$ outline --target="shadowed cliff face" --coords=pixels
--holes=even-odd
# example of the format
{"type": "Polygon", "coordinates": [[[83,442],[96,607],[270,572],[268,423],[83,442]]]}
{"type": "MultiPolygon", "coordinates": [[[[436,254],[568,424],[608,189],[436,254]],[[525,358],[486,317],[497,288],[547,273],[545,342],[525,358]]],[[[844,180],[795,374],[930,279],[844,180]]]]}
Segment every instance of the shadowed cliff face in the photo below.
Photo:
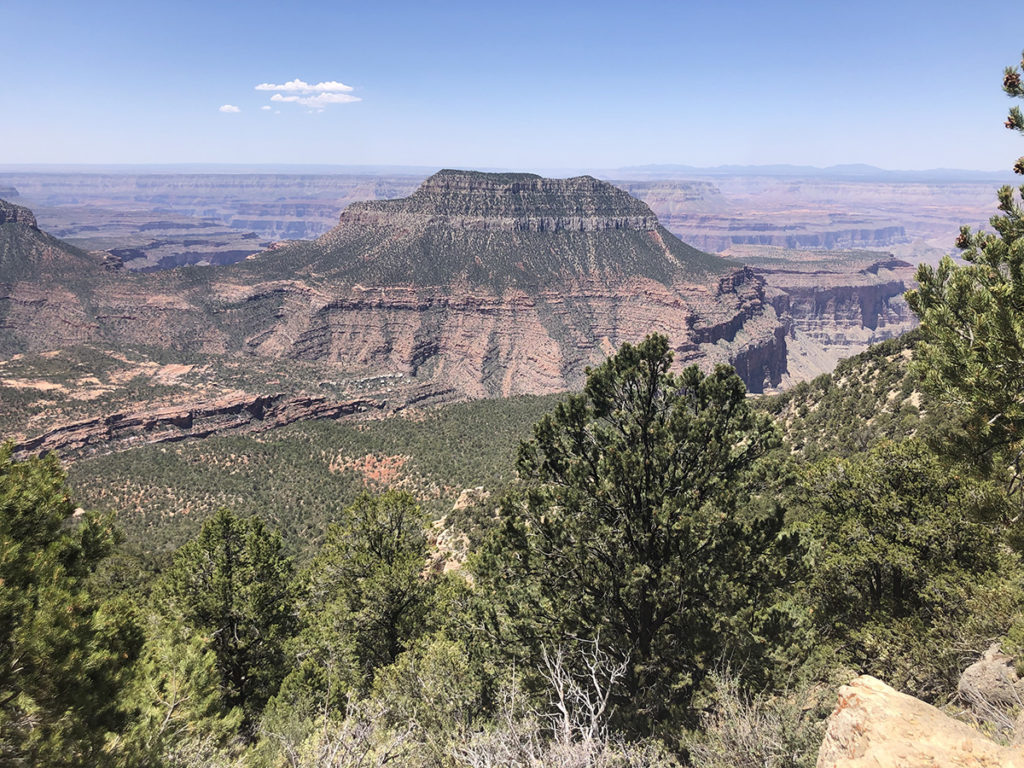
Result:
{"type": "Polygon", "coordinates": [[[338,226],[316,241],[290,244],[231,266],[181,269],[149,274],[115,274],[98,269],[70,280],[44,271],[31,279],[0,277],[0,354],[51,349],[72,342],[157,345],[184,355],[199,352],[271,358],[330,362],[345,370],[395,372],[454,388],[467,397],[555,392],[581,385],[585,366],[598,363],[624,342],[637,342],[654,330],[667,334],[676,348],[678,364],[739,361],[752,392],[777,384],[784,372],[785,354],[779,352],[780,323],[761,277],[733,262],[695,250],[664,230],[648,207],[619,189],[590,177],[557,180],[531,175],[441,171],[408,198],[353,204],[342,215],[338,226]]]}
{"type": "Polygon", "coordinates": [[[754,269],[766,283],[766,293],[774,309],[786,324],[786,374],[780,382],[783,387],[830,372],[840,360],[861,352],[871,345],[903,334],[917,326],[917,319],[903,298],[903,294],[914,285],[915,267],[906,262],[890,258],[875,262],[857,271],[838,273],[825,270],[778,270],[759,268],[754,269]]]}

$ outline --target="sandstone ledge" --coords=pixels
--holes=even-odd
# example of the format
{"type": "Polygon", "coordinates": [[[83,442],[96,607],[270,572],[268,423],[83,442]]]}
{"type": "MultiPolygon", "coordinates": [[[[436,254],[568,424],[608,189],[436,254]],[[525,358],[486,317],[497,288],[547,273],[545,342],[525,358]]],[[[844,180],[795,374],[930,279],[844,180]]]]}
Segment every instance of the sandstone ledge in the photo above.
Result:
{"type": "Polygon", "coordinates": [[[227,433],[260,432],[303,420],[336,419],[353,414],[385,410],[387,402],[368,398],[334,401],[319,397],[293,396],[279,393],[259,396],[241,394],[179,406],[125,413],[118,413],[76,422],[55,428],[33,438],[14,443],[15,456],[42,455],[52,451],[64,458],[98,452],[104,453],[143,444],[169,442],[227,433]]]}
{"type": "Polygon", "coordinates": [[[865,675],[840,688],[837,705],[829,719],[826,733],[817,761],[818,768],[1024,768],[1024,748],[1000,746],[969,726],[949,717],[936,708],[910,696],[898,692],[875,678],[865,675]]]}

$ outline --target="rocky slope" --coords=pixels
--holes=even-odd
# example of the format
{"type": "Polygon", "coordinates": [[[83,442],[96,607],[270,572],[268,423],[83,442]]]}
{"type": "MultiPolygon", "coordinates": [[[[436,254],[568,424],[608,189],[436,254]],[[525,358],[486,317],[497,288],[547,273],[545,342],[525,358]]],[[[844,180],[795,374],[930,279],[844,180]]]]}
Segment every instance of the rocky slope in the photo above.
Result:
{"type": "Polygon", "coordinates": [[[287,245],[232,266],[171,270],[146,275],[84,270],[72,281],[44,273],[29,281],[0,270],[0,354],[50,349],[73,343],[158,345],[184,355],[200,352],[330,362],[342,369],[398,373],[452,387],[469,397],[560,391],[581,384],[584,366],[597,363],[624,341],[638,341],[653,330],[669,335],[682,362],[737,361],[752,392],[778,383],[785,370],[778,315],[766,295],[764,279],[737,264],[690,248],[662,227],[646,205],[613,186],[589,177],[551,181],[534,175],[445,171],[432,176],[410,198],[354,204],[343,213],[338,226],[316,241],[287,245]]]}
{"type": "Polygon", "coordinates": [[[13,283],[26,281],[71,282],[78,276],[86,276],[107,270],[120,269],[120,261],[115,257],[105,253],[87,252],[64,243],[39,229],[34,215],[29,209],[0,199],[0,318],[2,318],[4,290],[13,283]]]}
{"type": "Polygon", "coordinates": [[[21,224],[34,229],[38,229],[35,217],[29,209],[0,199],[0,225],[7,224],[21,224]]]}

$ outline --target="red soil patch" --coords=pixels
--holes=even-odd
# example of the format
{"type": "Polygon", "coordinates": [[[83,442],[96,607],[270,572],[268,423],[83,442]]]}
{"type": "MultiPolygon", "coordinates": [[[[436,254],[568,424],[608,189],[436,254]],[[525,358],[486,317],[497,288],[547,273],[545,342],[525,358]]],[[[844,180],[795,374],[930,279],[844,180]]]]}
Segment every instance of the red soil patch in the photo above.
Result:
{"type": "Polygon", "coordinates": [[[409,457],[400,455],[382,455],[368,454],[361,457],[355,457],[338,456],[329,464],[332,472],[353,471],[359,473],[363,478],[365,485],[382,486],[391,485],[402,476],[402,471],[409,457]]]}

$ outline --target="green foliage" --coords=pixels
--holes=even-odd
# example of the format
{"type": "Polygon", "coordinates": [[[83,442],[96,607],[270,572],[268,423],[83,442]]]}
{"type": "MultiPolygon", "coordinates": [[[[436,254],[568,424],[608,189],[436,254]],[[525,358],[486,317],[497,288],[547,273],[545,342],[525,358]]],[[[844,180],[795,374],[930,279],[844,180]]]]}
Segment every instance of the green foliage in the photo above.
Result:
{"type": "Polygon", "coordinates": [[[1005,551],[995,528],[980,521],[994,516],[1005,499],[993,489],[948,466],[916,440],[899,444],[883,443],[868,452],[844,460],[828,459],[807,470],[796,499],[799,534],[807,549],[807,582],[804,590],[821,640],[834,644],[853,665],[915,695],[931,696],[952,691],[964,658],[985,649],[992,638],[1005,633],[1015,612],[1024,607],[1020,564],[1005,551]]]}
{"type": "Polygon", "coordinates": [[[228,756],[236,744],[242,721],[242,710],[225,708],[221,693],[221,680],[210,638],[174,619],[152,614],[148,622],[146,643],[134,673],[134,679],[126,694],[127,706],[135,710],[130,726],[114,743],[112,751],[121,754],[127,766],[174,768],[214,764],[217,760],[228,756]]]}
{"type": "Polygon", "coordinates": [[[21,462],[12,461],[10,444],[0,447],[0,763],[63,766],[93,765],[100,761],[99,751],[106,730],[118,727],[122,715],[117,702],[140,641],[130,616],[119,602],[99,603],[89,591],[89,574],[113,547],[114,534],[109,521],[91,516],[73,522],[74,511],[60,466],[53,456],[21,462]]]}
{"type": "MultiPolygon", "coordinates": [[[[1024,98],[1024,88],[1021,81],[1021,70],[1024,66],[1024,54],[1022,54],[1021,68],[1016,67],[1007,67],[1004,71],[1003,89],[1008,96],[1016,98],[1024,98]]],[[[1018,107],[1012,107],[1005,125],[1009,129],[1024,133],[1024,117],[1018,107]]],[[[1013,169],[1015,173],[1024,175],[1024,157],[1020,157],[1016,162],[1013,169]]]]}
{"type": "Polygon", "coordinates": [[[332,711],[318,711],[302,722],[295,723],[289,730],[264,730],[265,741],[247,756],[246,766],[282,768],[379,768],[388,765],[416,768],[430,764],[417,759],[421,746],[411,741],[409,727],[390,728],[386,725],[390,711],[374,701],[352,698],[343,715],[332,711]]]}
{"type": "Polygon", "coordinates": [[[390,491],[378,496],[362,495],[344,511],[340,520],[329,528],[322,548],[309,567],[304,596],[304,613],[320,614],[330,606],[338,611],[331,622],[339,633],[351,638],[361,680],[370,681],[375,670],[392,662],[405,647],[409,639],[421,633],[433,584],[423,577],[427,555],[426,526],[429,521],[409,493],[390,491]]]}
{"type": "MultiPolygon", "coordinates": [[[[339,467],[339,458],[359,459],[368,456],[382,460],[397,457],[405,463],[389,482],[411,491],[434,519],[448,513],[462,489],[483,486],[497,492],[514,480],[515,449],[531,427],[559,398],[530,396],[447,405],[385,420],[298,423],[257,436],[216,437],[189,443],[144,446],[115,454],[79,460],[68,469],[76,494],[85,506],[116,511],[132,547],[153,555],[173,549],[198,532],[201,524],[223,506],[245,515],[258,515],[281,532],[289,551],[308,559],[322,540],[324,530],[365,490],[381,490],[386,483],[369,478],[356,469],[339,467]]],[[[466,519],[461,512],[448,520],[465,531],[489,522],[466,519]]]]}
{"type": "Polygon", "coordinates": [[[544,648],[596,639],[615,662],[629,662],[615,701],[623,720],[639,730],[685,718],[692,694],[721,654],[747,653],[756,613],[769,608],[760,601],[769,588],[761,558],[771,547],[780,523],[777,515],[762,519],[741,514],[745,473],[779,438],[767,418],[750,410],[741,380],[725,365],[706,376],[693,366],[677,376],[669,371],[671,357],[665,337],[653,335],[638,346],[624,345],[617,355],[589,373],[584,393],[569,397],[534,427],[534,439],[522,447],[519,465],[527,490],[524,499],[510,498],[503,507],[501,527],[473,570],[499,608],[505,631],[521,643],[536,666],[544,648]]]}
{"type": "Polygon", "coordinates": [[[425,763],[445,764],[457,745],[465,741],[484,711],[484,676],[461,642],[449,640],[439,635],[423,639],[396,659],[394,663],[380,670],[374,682],[372,698],[388,707],[387,723],[393,728],[411,725],[411,733],[422,746],[419,750],[425,763]]]}
{"type": "MultiPolygon", "coordinates": [[[[654,733],[703,766],[811,765],[831,687],[780,684],[780,671],[832,684],[836,664],[849,664],[919,696],[942,699],[967,661],[996,637],[1012,652],[1024,647],[1024,570],[997,521],[1021,519],[1004,489],[1024,495],[1024,208],[1006,186],[990,233],[961,232],[965,263],[923,267],[908,299],[923,321],[920,334],[884,343],[781,396],[751,402],[731,369],[672,371],[667,338],[653,335],[591,371],[582,395],[469,403],[378,421],[297,424],[268,434],[148,447],[80,461],[71,471],[86,505],[113,509],[130,527],[133,549],[115,554],[109,522],[88,515],[75,520],[62,474],[54,459],[16,463],[0,449],[0,763],[82,766],[315,765],[675,765],[654,733]],[[448,534],[468,533],[473,578],[438,573],[444,547],[431,551],[430,523],[444,516],[448,534]],[[463,488],[481,486],[498,497],[510,484],[495,521],[490,503],[451,506],[463,488]],[[131,620],[128,602],[147,611],[145,646],[131,620]],[[519,450],[517,481],[511,456],[532,421],[553,406],[519,450]],[[973,462],[971,469],[936,456],[927,443],[973,462]],[[285,546],[307,564],[295,581],[285,546]],[[192,533],[163,574],[163,557],[192,533]]],[[[301,243],[235,268],[260,279],[319,264],[314,281],[413,275],[420,283],[534,287],[562,279],[565,265],[666,281],[682,269],[705,277],[729,266],[660,232],[671,257],[652,253],[641,232],[470,233],[457,244],[434,227],[385,243],[371,263],[355,257],[381,240],[372,227],[329,242],[301,243]]],[[[408,390],[385,377],[347,375],[314,362],[252,368],[245,360],[187,350],[192,367],[171,386],[154,373],[168,352],[133,350],[131,358],[84,347],[7,362],[0,424],[18,431],[173,396],[178,386],[212,394],[225,388],[345,396],[408,390]],[[73,396],[85,380],[95,381],[95,399],[73,396]],[[56,386],[32,389],[37,376],[56,386]]],[[[285,311],[283,293],[221,301],[205,290],[222,271],[210,269],[122,279],[192,294],[198,311],[165,330],[188,347],[203,336],[200,320],[239,340],[285,311]]],[[[378,210],[441,210],[460,201],[439,192],[369,206],[378,210]]],[[[588,318],[572,307],[546,323],[563,342],[588,318]]],[[[1008,68],[1003,89],[1024,98],[1019,70],[1008,68]]],[[[1021,111],[1012,108],[1006,126],[1024,133],[1021,111]]],[[[106,280],[102,275],[74,289],[81,298],[106,280]]],[[[68,253],[63,280],[87,254],[68,253]]],[[[623,193],[609,202],[647,211],[623,193]]],[[[500,371],[492,355],[484,378],[500,371]]]]}
{"type": "Polygon", "coordinates": [[[197,538],[181,547],[176,554],[164,586],[164,597],[187,626],[210,636],[220,678],[225,708],[240,707],[248,723],[252,723],[268,700],[276,691],[284,673],[284,643],[290,637],[294,624],[290,561],[283,555],[281,539],[277,533],[268,530],[258,518],[242,518],[222,509],[205,524],[197,538]]]}
{"type": "MultiPolygon", "coordinates": [[[[1024,209],[1008,185],[998,191],[999,214],[989,220],[994,232],[973,232],[965,226],[956,242],[966,263],[959,265],[946,256],[936,270],[924,264],[917,271],[918,289],[907,293],[908,302],[920,318],[924,341],[919,348],[918,362],[927,387],[959,417],[948,441],[957,455],[968,455],[985,471],[1000,474],[1024,505],[1024,391],[1020,386],[1024,378],[1024,209]]],[[[1016,70],[1007,69],[1003,87],[1011,97],[1024,97],[1016,70]]],[[[1006,126],[1024,131],[1019,109],[1013,107],[1006,126]]]]}
{"type": "Polygon", "coordinates": [[[297,663],[283,685],[275,707],[302,707],[343,712],[350,694],[368,692],[376,671],[392,663],[418,637],[425,632],[436,580],[423,578],[427,560],[426,517],[411,495],[396,490],[378,496],[362,495],[343,512],[340,520],[329,527],[323,546],[302,577],[300,612],[301,629],[290,650],[297,663]]]}

